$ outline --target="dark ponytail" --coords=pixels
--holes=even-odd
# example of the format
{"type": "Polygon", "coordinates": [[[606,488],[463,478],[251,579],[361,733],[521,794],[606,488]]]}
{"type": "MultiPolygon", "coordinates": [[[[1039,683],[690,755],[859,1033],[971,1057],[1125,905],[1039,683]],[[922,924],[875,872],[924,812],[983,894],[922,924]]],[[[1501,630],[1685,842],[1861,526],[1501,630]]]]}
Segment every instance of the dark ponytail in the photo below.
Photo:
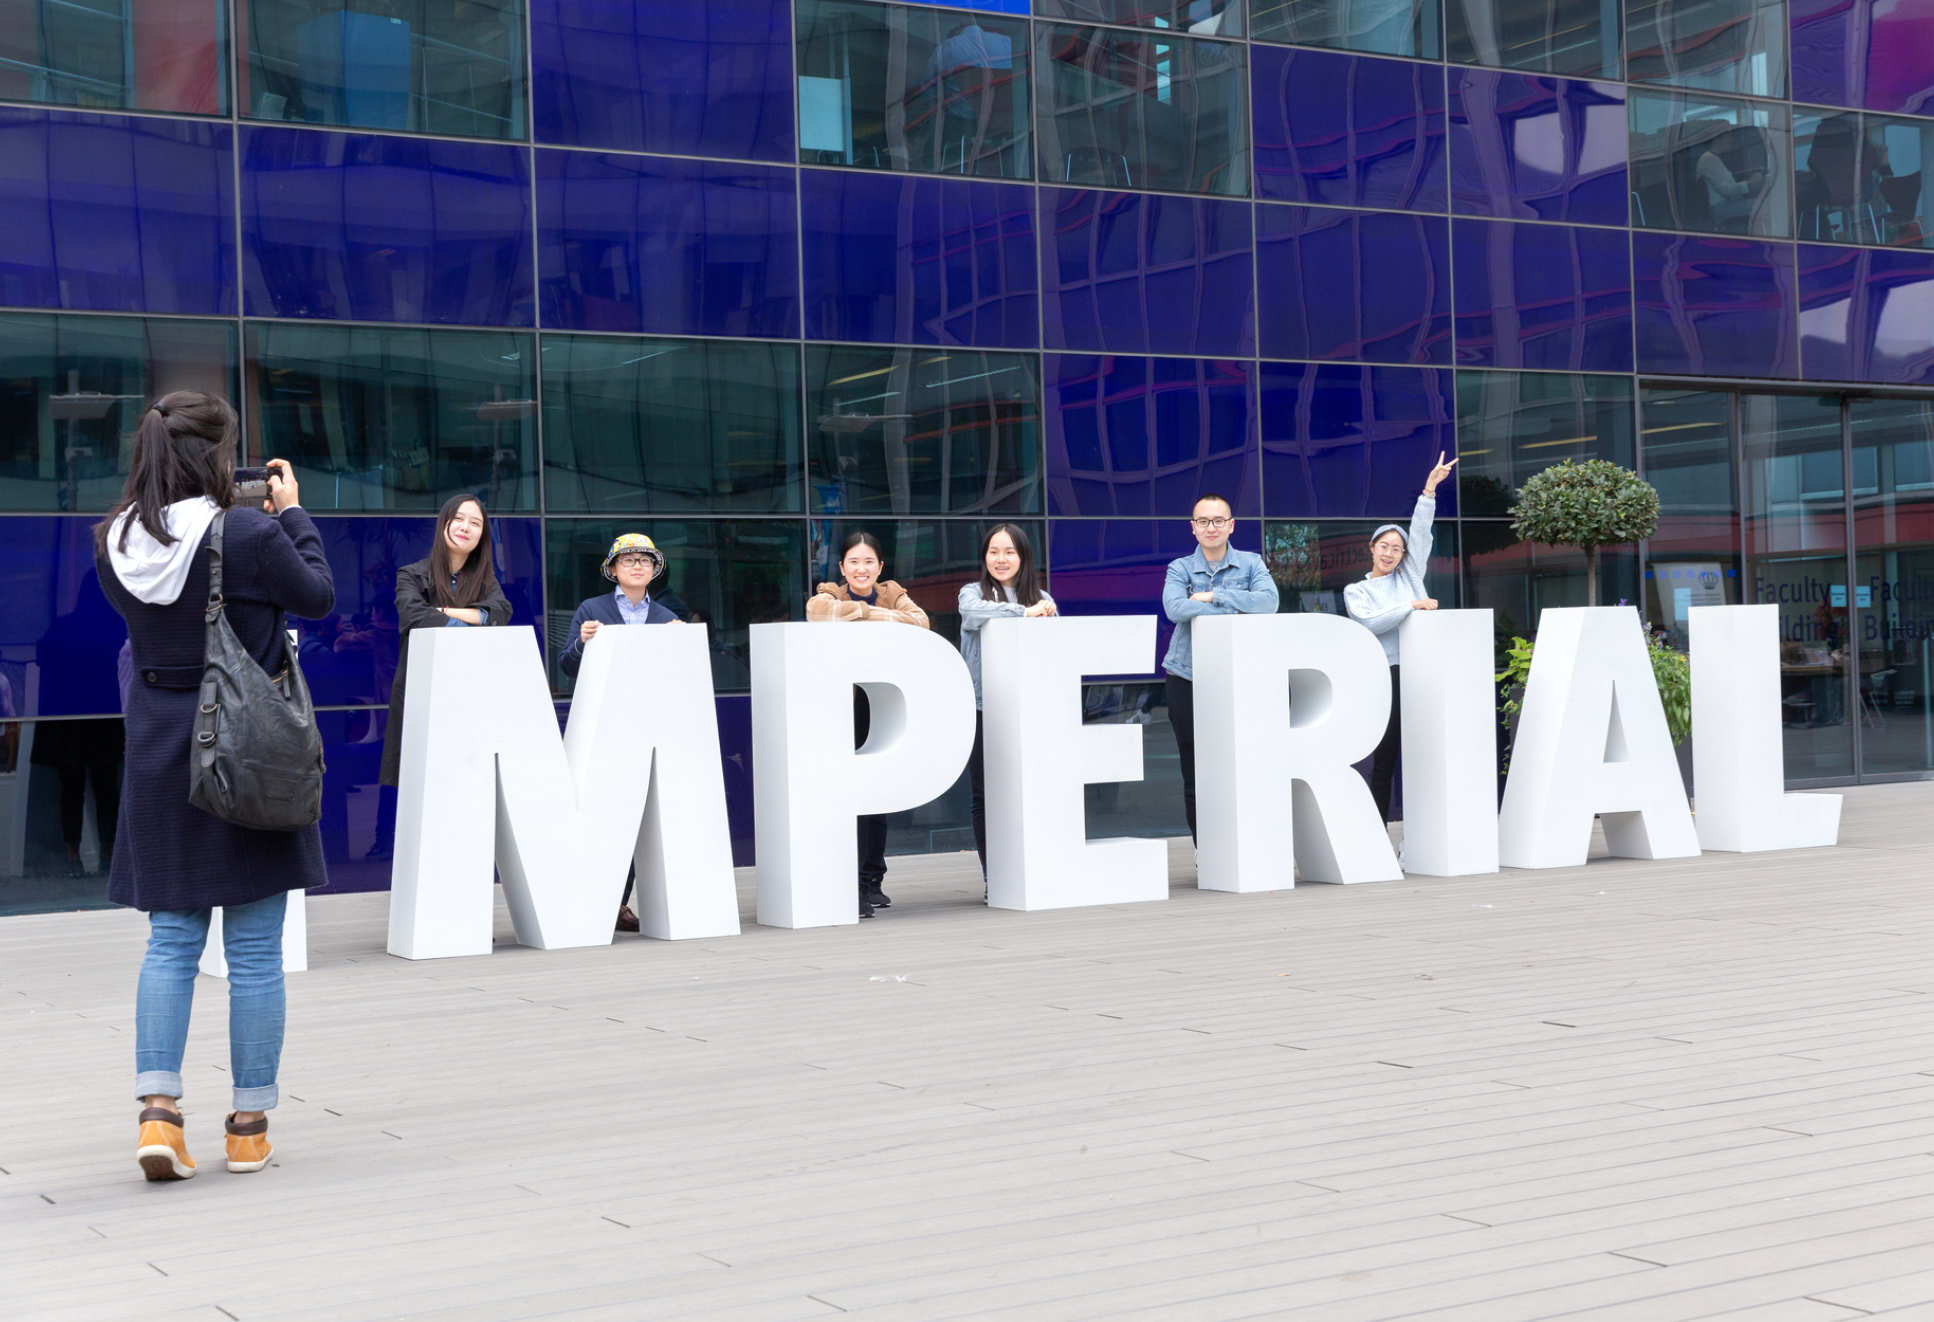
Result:
{"type": "Polygon", "coordinates": [[[104,553],[110,528],[125,512],[134,511],[121,531],[119,549],[125,549],[128,532],[136,521],[161,545],[171,545],[177,540],[166,527],[165,509],[176,502],[205,496],[223,510],[233,505],[238,426],[235,411],[224,398],[198,391],[183,390],[165,395],[144,411],[136,430],[129,473],[120,500],[95,528],[96,550],[104,553]]]}

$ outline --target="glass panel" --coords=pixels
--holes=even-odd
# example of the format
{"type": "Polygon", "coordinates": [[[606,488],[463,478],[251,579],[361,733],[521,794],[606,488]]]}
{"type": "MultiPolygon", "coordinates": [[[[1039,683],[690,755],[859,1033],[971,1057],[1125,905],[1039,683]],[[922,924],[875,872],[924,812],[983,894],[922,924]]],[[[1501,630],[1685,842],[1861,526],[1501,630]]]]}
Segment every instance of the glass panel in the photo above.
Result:
{"type": "Polygon", "coordinates": [[[801,206],[806,338],[1030,348],[1039,344],[1038,278],[1033,216],[1033,190],[983,182],[903,178],[855,172],[801,170],[801,206]]]}
{"type": "Polygon", "coordinates": [[[1154,514],[1187,517],[1202,492],[1224,494],[1238,515],[1251,518],[1260,512],[1253,364],[1227,360],[1049,355],[1045,362],[1050,513],[1097,516],[1154,514]]]}
{"type": "MultiPolygon", "coordinates": [[[[1262,363],[1262,455],[1268,514],[1324,518],[1359,517],[1408,521],[1425,476],[1440,454],[1456,454],[1451,373],[1446,370],[1336,364],[1262,363]]],[[[1446,519],[1458,513],[1456,482],[1439,488],[1438,517],[1446,519]]]]}
{"type": "Polygon", "coordinates": [[[1630,468],[1634,462],[1632,383],[1626,378],[1596,376],[1459,370],[1456,374],[1459,464],[1456,471],[1464,518],[1508,518],[1519,487],[1533,474],[1564,460],[1604,459],[1630,468]]]}
{"type": "Polygon", "coordinates": [[[1712,100],[1634,89],[1629,95],[1631,202],[1631,224],[1639,227],[1741,235],[1785,236],[1790,233],[1790,205],[1785,164],[1790,146],[1787,107],[1735,101],[1712,100]]]}
{"type": "Polygon", "coordinates": [[[0,522],[0,663],[16,715],[23,717],[108,715],[122,711],[116,657],[127,637],[125,626],[102,592],[94,563],[93,526],[98,516],[77,517],[14,516],[0,522]]]}
{"type": "Polygon", "coordinates": [[[545,325],[578,330],[794,337],[798,332],[798,246],[794,169],[541,149],[536,153],[540,291],[545,325]]]}
{"type": "Polygon", "coordinates": [[[1661,514],[1658,529],[1647,544],[1643,616],[1653,628],[1665,631],[1673,647],[1688,648],[1687,615],[1693,606],[1738,604],[1742,601],[1730,435],[1731,395],[1717,392],[1646,389],[1641,392],[1641,443],[1645,478],[1660,492],[1661,514]]]}
{"type": "Polygon", "coordinates": [[[236,279],[232,129],[224,124],[0,107],[0,236],[0,303],[61,309],[138,313],[234,315],[236,279]]]}
{"type": "Polygon", "coordinates": [[[0,314],[0,511],[74,511],[98,514],[120,499],[135,429],[148,403],[173,390],[192,389],[237,398],[236,339],[232,323],[12,314],[0,314]]]}
{"type": "Polygon", "coordinates": [[[1440,0],[1250,0],[1252,32],[1257,39],[1385,54],[1413,56],[1434,60],[1441,56],[1440,0]]]}
{"type": "Polygon", "coordinates": [[[749,628],[752,623],[802,619],[808,592],[804,525],[795,520],[608,518],[549,520],[545,524],[548,608],[545,633],[555,691],[568,694],[575,682],[556,669],[578,603],[613,591],[612,585],[601,577],[600,568],[611,541],[622,532],[646,533],[667,558],[666,574],[653,584],[653,596],[685,620],[707,624],[715,685],[719,691],[747,691],[750,677],[749,628]]]}
{"type": "Polygon", "coordinates": [[[1705,91],[1729,92],[1777,98],[1785,94],[1787,25],[1785,0],[1624,0],[1628,75],[1631,81],[1656,82],[1705,91]]]}
{"type": "Polygon", "coordinates": [[[1145,36],[1123,31],[1036,24],[1035,55],[1040,115],[1041,178],[1048,182],[1240,196],[1250,192],[1243,47],[1219,42],[1145,36]]]}
{"type": "Polygon", "coordinates": [[[5,6],[0,31],[0,99],[197,114],[228,113],[224,0],[20,0],[5,6]]]}
{"type": "Polygon", "coordinates": [[[493,513],[537,509],[534,370],[532,338],[525,334],[250,323],[247,336],[248,435],[258,456],[287,458],[296,470],[305,506],[313,511],[436,510],[454,490],[479,491],[493,513]]]}
{"type": "Polygon", "coordinates": [[[7,720],[7,672],[16,668],[0,663],[0,915],[107,907],[105,877],[111,859],[118,816],[125,747],[123,722],[119,719],[30,721],[7,720]]]}
{"type": "Polygon", "coordinates": [[[1260,286],[1271,292],[1260,308],[1262,353],[1283,359],[1330,359],[1449,365],[1451,349],[1449,226],[1443,217],[1347,212],[1282,205],[1256,206],[1256,246],[1260,286]]]}
{"type": "Polygon", "coordinates": [[[1813,103],[1922,114],[1934,113],[1934,47],[1927,42],[1928,25],[1934,18],[1928,0],[1791,0],[1793,100],[1813,103]]]}
{"type": "Polygon", "coordinates": [[[1444,73],[1438,68],[1411,62],[1372,59],[1327,52],[1278,50],[1260,46],[1251,51],[1258,196],[1275,200],[1441,212],[1446,206],[1444,73]]]}
{"type": "Polygon", "coordinates": [[[1037,0],[1033,10],[1037,17],[1066,19],[1072,21],[1180,31],[1196,35],[1235,37],[1243,36],[1243,0],[1037,0]]]}
{"type": "Polygon", "coordinates": [[[1928,308],[1934,305],[1934,253],[1865,251],[1801,244],[1799,250],[1803,373],[1807,380],[1844,380],[1910,384],[1934,384],[1934,353],[1930,353],[1928,308]]]}
{"type": "Polygon", "coordinates": [[[694,340],[611,339],[553,333],[544,336],[541,358],[547,508],[553,511],[715,512],[775,513],[800,511],[801,442],[798,349],[792,345],[694,340]]]}
{"type": "Polygon", "coordinates": [[[243,189],[246,309],[247,315],[407,322],[530,326],[533,322],[530,151],[494,144],[255,127],[243,128],[243,189]]]}
{"type": "Polygon", "coordinates": [[[1457,363],[1473,365],[1551,370],[1629,372],[1633,362],[1631,269],[1628,235],[1623,231],[1462,219],[1453,222],[1457,363]]]}
{"type": "Polygon", "coordinates": [[[392,0],[360,10],[349,10],[336,0],[241,0],[236,17],[246,54],[242,69],[245,115],[250,118],[411,131],[444,135],[521,139],[525,137],[525,21],[523,0],[467,0],[459,5],[436,0],[392,0]]]}
{"type": "Polygon", "coordinates": [[[1253,353],[1255,289],[1252,261],[1250,207],[1240,202],[1090,191],[1043,189],[1040,196],[1042,234],[1050,237],[1044,244],[1044,330],[1047,347],[1094,351],[1216,355],[1253,353]]]}
{"type": "Polygon", "coordinates": [[[1928,174],[1922,165],[1934,148],[1934,122],[1865,115],[1856,112],[1797,110],[1794,121],[1797,220],[1800,237],[1832,242],[1934,248],[1934,233],[1929,232],[1928,174]]]}
{"type": "MultiPolygon", "coordinates": [[[[1539,619],[1547,608],[1586,606],[1588,602],[1588,569],[1583,553],[1574,548],[1525,543],[1517,539],[1508,522],[1466,522],[1460,524],[1468,583],[1468,605],[1493,610],[1495,637],[1500,664],[1512,638],[1522,636],[1535,640],[1539,619]]],[[[1624,605],[1639,599],[1639,568],[1636,547],[1606,548],[1600,550],[1597,568],[1597,605],[1624,605]]]]}
{"type": "Polygon", "coordinates": [[[1618,78],[1620,74],[1618,10],[1614,0],[1445,0],[1448,53],[1451,62],[1551,73],[1618,78]]]}
{"type": "Polygon", "coordinates": [[[1638,371],[1689,375],[1791,377],[1797,375],[1797,299],[1793,247],[1787,244],[1639,233],[1632,235],[1637,359],[1638,371]]]}
{"type": "Polygon", "coordinates": [[[813,419],[809,456],[813,511],[829,515],[1011,513],[1040,513],[1040,370],[1033,354],[807,347],[808,416],[813,419]]]}
{"type": "Polygon", "coordinates": [[[602,3],[579,0],[531,0],[532,113],[537,141],[664,153],[779,161],[793,155],[791,0],[707,0],[705,4],[602,3]]]}
{"type": "Polygon", "coordinates": [[[1856,399],[1850,402],[1854,460],[1856,561],[1852,593],[1860,663],[1861,770],[1863,774],[1934,772],[1934,554],[1934,405],[1925,400],[1856,399]]]}
{"type": "Polygon", "coordinates": [[[1091,783],[1083,789],[1087,838],[1180,836],[1187,833],[1177,748],[1168,719],[1165,682],[1086,684],[1083,691],[1083,721],[1084,725],[1127,724],[1142,726],[1142,777],[1140,781],[1091,783]]]}
{"type": "MultiPolygon", "coordinates": [[[[1144,665],[1126,674],[1160,678],[1159,660],[1167,650],[1174,626],[1159,612],[1164,572],[1171,559],[1190,554],[1195,545],[1185,516],[1162,519],[1061,519],[1050,522],[1050,592],[1065,615],[1155,615],[1157,628],[1156,642],[1144,665]]],[[[1232,544],[1244,550],[1261,551],[1262,527],[1260,521],[1239,519],[1232,533],[1232,544]]]]}
{"type": "Polygon", "coordinates": [[[1013,178],[1030,178],[1027,23],[920,7],[827,0],[798,0],[798,90],[800,159],[805,163],[1013,178]]]}
{"type": "Polygon", "coordinates": [[[1849,612],[1840,402],[1837,397],[1740,395],[1738,401],[1743,458],[1741,471],[1746,572],[1755,602],[1777,604],[1779,610],[1785,767],[1788,778],[1853,775],[1852,674],[1848,653],[1849,612]]]}
{"type": "Polygon", "coordinates": [[[1628,222],[1626,153],[1628,137],[1624,88],[1616,84],[1555,79],[1468,69],[1450,71],[1450,157],[1453,210],[1463,214],[1625,226],[1628,222]]]}

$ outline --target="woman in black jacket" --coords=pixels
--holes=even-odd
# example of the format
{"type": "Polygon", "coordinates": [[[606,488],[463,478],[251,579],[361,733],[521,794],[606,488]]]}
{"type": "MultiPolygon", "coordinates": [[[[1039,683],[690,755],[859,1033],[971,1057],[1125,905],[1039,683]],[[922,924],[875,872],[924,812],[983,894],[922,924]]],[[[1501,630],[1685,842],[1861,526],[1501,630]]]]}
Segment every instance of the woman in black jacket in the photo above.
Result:
{"type": "Polygon", "coordinates": [[[196,973],[214,907],[221,906],[229,979],[231,1071],[235,1109],[226,1123],[228,1170],[257,1171],[269,1163],[266,1111],[275,1106],[285,1014],[281,932],[288,890],[320,888],[326,880],[319,830],[263,831],[235,826],[189,805],[189,755],[205,651],[204,607],[209,597],[210,561],[201,548],[218,513],[224,518],[223,587],[226,617],[241,643],[266,671],[285,665],[284,613],[316,619],[334,610],[333,582],[317,529],[299,505],[298,485],[285,462],[271,461],[269,513],[235,505],[236,416],[226,400],[181,390],[161,398],[141,417],[122,499],[96,529],[95,554],[102,590],[129,627],[132,672],[126,708],[126,762],[109,883],[109,899],[150,913],[150,937],[137,991],[136,1094],[143,1103],[137,1157],[150,1180],[182,1179],[196,1173],[182,1134],[181,1071],[196,973]]]}
{"type": "Polygon", "coordinates": [[[399,652],[391,694],[380,777],[383,786],[399,785],[409,633],[420,628],[500,626],[510,623],[511,608],[494,572],[489,521],[479,497],[460,493],[446,501],[439,512],[430,555],[398,571],[396,583],[399,652]]]}

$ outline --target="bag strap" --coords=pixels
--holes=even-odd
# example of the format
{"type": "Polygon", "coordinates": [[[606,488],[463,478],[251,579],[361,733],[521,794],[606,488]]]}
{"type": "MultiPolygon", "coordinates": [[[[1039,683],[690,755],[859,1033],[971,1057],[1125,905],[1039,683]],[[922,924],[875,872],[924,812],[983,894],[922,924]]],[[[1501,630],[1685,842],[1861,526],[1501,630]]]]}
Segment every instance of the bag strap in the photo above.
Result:
{"type": "Polygon", "coordinates": [[[208,605],[211,624],[214,616],[220,613],[223,602],[223,568],[222,564],[223,538],[226,510],[217,510],[211,525],[207,545],[210,555],[210,593],[208,605]]]}

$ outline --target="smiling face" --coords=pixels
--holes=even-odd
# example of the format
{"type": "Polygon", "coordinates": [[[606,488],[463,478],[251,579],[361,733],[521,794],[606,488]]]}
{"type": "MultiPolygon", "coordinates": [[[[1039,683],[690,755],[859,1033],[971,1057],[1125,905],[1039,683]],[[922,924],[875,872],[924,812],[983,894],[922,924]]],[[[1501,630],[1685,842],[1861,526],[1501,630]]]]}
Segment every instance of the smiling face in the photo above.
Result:
{"type": "Polygon", "coordinates": [[[994,533],[988,542],[985,559],[986,570],[995,582],[1004,586],[1011,586],[1021,569],[1022,559],[1010,535],[1005,530],[994,533]]]}
{"type": "Polygon", "coordinates": [[[1384,533],[1371,543],[1372,576],[1384,576],[1390,574],[1402,563],[1407,549],[1405,541],[1401,533],[1393,529],[1384,533]]]}
{"type": "Polygon", "coordinates": [[[845,553],[841,561],[841,571],[849,591],[862,596],[872,593],[883,569],[883,563],[874,548],[863,543],[853,547],[845,553]]]}
{"type": "Polygon", "coordinates": [[[1233,527],[1232,510],[1226,502],[1213,498],[1206,498],[1197,502],[1192,512],[1191,529],[1199,545],[1212,559],[1219,555],[1227,543],[1233,527]]]}
{"type": "Polygon", "coordinates": [[[655,563],[649,555],[637,552],[620,555],[613,566],[619,586],[634,600],[645,592],[655,577],[655,563]]]}
{"type": "Polygon", "coordinates": [[[480,505],[474,501],[465,501],[455,512],[446,526],[444,534],[453,570],[462,566],[479,543],[484,527],[484,517],[480,505]]]}

